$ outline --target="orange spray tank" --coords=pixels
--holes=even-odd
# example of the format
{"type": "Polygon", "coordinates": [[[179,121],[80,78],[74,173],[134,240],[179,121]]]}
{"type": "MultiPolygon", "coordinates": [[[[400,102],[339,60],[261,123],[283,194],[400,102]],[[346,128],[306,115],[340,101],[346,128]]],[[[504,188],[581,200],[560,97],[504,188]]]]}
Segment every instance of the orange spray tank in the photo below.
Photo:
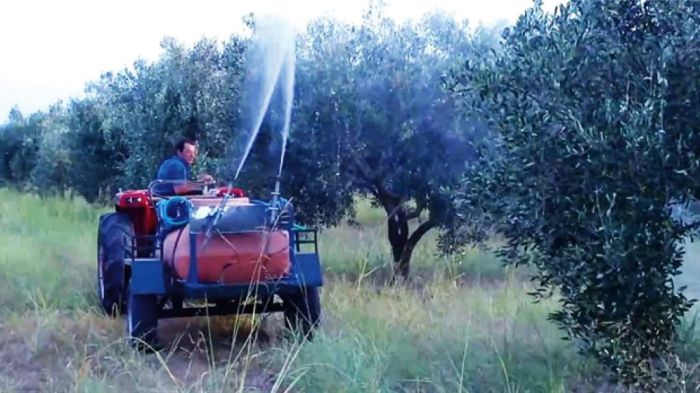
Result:
{"type": "MultiPolygon", "coordinates": [[[[290,267],[290,248],[289,231],[265,229],[260,231],[237,233],[219,233],[215,231],[208,237],[203,233],[197,233],[194,238],[196,243],[197,277],[199,282],[206,283],[240,284],[279,279],[288,274],[290,267]]],[[[181,279],[187,279],[191,261],[190,251],[191,241],[190,224],[170,233],[165,237],[162,249],[164,262],[172,267],[174,274],[181,279]]],[[[221,200],[191,199],[193,208],[216,205],[221,200]]],[[[235,198],[227,202],[227,207],[244,206],[249,203],[247,198],[235,198]]]]}

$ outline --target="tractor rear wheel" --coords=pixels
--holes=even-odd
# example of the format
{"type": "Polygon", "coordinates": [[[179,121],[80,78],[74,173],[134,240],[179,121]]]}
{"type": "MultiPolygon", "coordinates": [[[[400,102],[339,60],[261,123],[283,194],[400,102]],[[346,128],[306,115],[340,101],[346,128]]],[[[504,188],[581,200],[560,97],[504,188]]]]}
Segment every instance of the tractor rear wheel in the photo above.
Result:
{"type": "Polygon", "coordinates": [[[313,335],[312,331],[320,324],[321,306],[318,287],[301,287],[298,293],[282,296],[284,307],[284,317],[288,328],[293,331],[299,330],[306,338],[311,339],[313,335]]]}
{"type": "Polygon", "coordinates": [[[97,271],[98,293],[103,310],[110,316],[116,316],[125,312],[127,300],[125,285],[128,273],[126,265],[128,260],[131,256],[131,251],[134,233],[133,225],[128,216],[122,213],[109,213],[100,217],[98,232],[97,253],[97,271]]]}

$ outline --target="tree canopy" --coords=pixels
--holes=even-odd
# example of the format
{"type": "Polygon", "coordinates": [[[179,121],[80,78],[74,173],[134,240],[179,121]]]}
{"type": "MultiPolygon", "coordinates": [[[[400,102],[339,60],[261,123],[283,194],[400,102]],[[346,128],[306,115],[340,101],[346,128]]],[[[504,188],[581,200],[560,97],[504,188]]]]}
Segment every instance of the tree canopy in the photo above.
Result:
{"type": "MultiPolygon", "coordinates": [[[[404,277],[408,276],[410,256],[414,246],[429,229],[451,227],[450,197],[441,190],[457,183],[463,170],[474,157],[473,140],[479,137],[481,130],[477,123],[457,109],[454,98],[443,87],[443,76],[464,59],[487,55],[488,34],[471,36],[465,24],[441,14],[432,14],[419,21],[401,25],[370,11],[359,27],[328,20],[319,20],[311,25],[299,49],[298,86],[290,151],[290,167],[306,160],[315,162],[311,177],[321,176],[319,185],[313,182],[303,189],[326,190],[323,196],[313,199],[327,206],[308,204],[318,211],[347,211],[351,202],[350,195],[358,193],[370,195],[387,214],[388,234],[398,272],[404,277]],[[409,233],[408,220],[426,211],[428,218],[409,233]],[[410,201],[417,208],[412,211],[405,204],[410,201]]],[[[304,183],[309,176],[303,173],[299,183],[304,183]]],[[[296,171],[292,169],[286,172],[294,177],[296,171]]],[[[299,193],[298,198],[305,200],[306,195],[299,193]]]]}
{"type": "Polygon", "coordinates": [[[460,200],[464,206],[479,206],[480,216],[466,214],[464,218],[478,231],[495,225],[508,241],[502,255],[516,264],[535,264],[542,296],[557,288],[561,295],[561,309],[551,316],[572,338],[628,382],[636,382],[649,389],[654,360],[669,352],[679,321],[691,304],[674,285],[673,276],[679,274],[683,253],[682,243],[691,233],[692,227],[671,217],[671,205],[684,203],[698,194],[700,134],[698,76],[700,17],[697,5],[689,2],[591,1],[574,0],[547,15],[538,3],[504,34],[504,47],[493,64],[467,64],[454,76],[452,88],[472,106],[477,95],[479,113],[497,132],[495,148],[485,152],[482,164],[465,176],[460,200]]]}

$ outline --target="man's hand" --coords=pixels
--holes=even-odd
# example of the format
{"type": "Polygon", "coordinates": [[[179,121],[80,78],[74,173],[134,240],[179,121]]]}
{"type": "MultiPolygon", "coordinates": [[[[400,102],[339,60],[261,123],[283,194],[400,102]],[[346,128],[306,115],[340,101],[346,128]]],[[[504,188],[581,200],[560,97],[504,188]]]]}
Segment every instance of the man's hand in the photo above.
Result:
{"type": "Polygon", "coordinates": [[[198,178],[198,181],[205,183],[207,185],[211,185],[216,183],[215,180],[212,175],[206,174],[200,174],[198,178]]]}

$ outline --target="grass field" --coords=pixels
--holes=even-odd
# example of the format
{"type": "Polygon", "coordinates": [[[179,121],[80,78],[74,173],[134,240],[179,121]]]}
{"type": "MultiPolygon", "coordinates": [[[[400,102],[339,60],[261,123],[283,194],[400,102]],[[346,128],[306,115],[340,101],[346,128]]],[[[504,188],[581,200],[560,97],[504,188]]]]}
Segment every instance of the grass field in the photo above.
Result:
{"type": "MultiPolygon", "coordinates": [[[[279,316],[273,315],[262,320],[239,317],[161,320],[159,336],[170,347],[158,354],[145,355],[133,351],[124,341],[124,320],[105,317],[97,307],[95,275],[96,221],[102,210],[76,200],[43,199],[0,188],[0,378],[0,391],[93,392],[238,392],[562,392],[625,391],[607,382],[596,364],[576,354],[573,347],[545,317],[557,306],[555,300],[535,304],[526,294],[530,288],[524,272],[505,269],[494,256],[474,249],[458,257],[447,258],[436,255],[434,234],[423,241],[414,254],[415,280],[409,286],[389,287],[384,284],[390,264],[383,214],[360,200],[358,223],[322,231],[319,243],[327,281],[322,291],[323,325],[313,342],[299,343],[285,336],[279,316]]],[[[667,391],[696,391],[695,365],[700,351],[695,325],[688,321],[683,327],[679,353],[688,361],[686,373],[667,391]]],[[[692,293],[700,294],[695,279],[700,277],[700,248],[693,243],[689,248],[686,274],[681,278],[692,293]]]]}

